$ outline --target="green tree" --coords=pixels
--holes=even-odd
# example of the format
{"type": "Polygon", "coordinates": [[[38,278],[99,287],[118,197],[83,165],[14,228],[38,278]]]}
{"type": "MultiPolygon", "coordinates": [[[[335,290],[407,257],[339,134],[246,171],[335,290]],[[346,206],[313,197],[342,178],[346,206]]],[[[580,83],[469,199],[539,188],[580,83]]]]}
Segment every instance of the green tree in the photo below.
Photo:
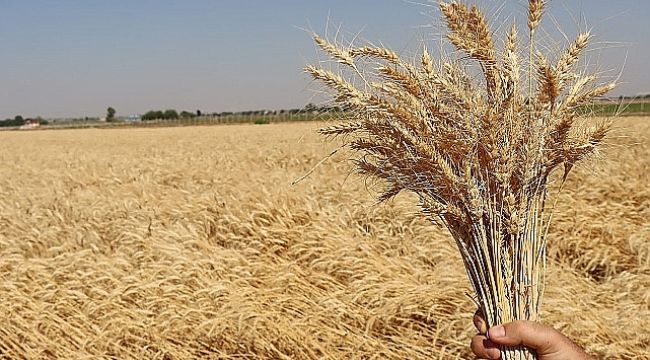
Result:
{"type": "Polygon", "coordinates": [[[18,115],[13,119],[8,119],[0,121],[0,127],[16,127],[21,126],[25,124],[25,121],[23,117],[19,115],[18,115]]]}
{"type": "Polygon", "coordinates": [[[141,117],[142,120],[145,121],[149,121],[154,120],[163,119],[163,113],[162,111],[158,111],[150,110],[141,117]]]}
{"type": "Polygon", "coordinates": [[[195,117],[196,115],[194,113],[186,111],[182,111],[180,114],[180,117],[183,119],[190,119],[195,117]]]}
{"type": "Polygon", "coordinates": [[[162,118],[168,120],[174,120],[179,118],[179,115],[176,110],[172,109],[169,109],[164,111],[162,118]]]}
{"type": "Polygon", "coordinates": [[[115,118],[116,110],[112,107],[108,107],[107,110],[106,121],[111,122],[115,120],[115,118]]]}
{"type": "Polygon", "coordinates": [[[319,109],[316,105],[312,103],[308,103],[304,108],[305,111],[308,112],[315,112],[319,110],[319,109]]]}

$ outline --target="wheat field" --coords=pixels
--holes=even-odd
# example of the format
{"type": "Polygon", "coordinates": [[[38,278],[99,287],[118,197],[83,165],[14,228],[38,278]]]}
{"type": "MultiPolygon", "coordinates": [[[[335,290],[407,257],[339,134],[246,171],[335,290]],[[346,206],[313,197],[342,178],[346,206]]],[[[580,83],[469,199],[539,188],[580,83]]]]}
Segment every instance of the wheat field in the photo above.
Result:
{"type": "MultiPolygon", "coordinates": [[[[460,359],[471,358],[468,344],[475,331],[471,319],[475,309],[469,283],[453,241],[443,229],[430,224],[417,212],[413,198],[403,195],[387,203],[376,205],[376,185],[350,173],[349,154],[338,152],[299,184],[291,185],[339,145],[323,141],[314,131],[325,124],[303,123],[260,126],[247,125],[156,129],[72,130],[0,133],[0,358],[17,359],[91,358],[118,359],[460,359]]],[[[650,154],[650,118],[619,119],[602,157],[582,166],[570,177],[558,201],[550,234],[548,283],[541,318],[565,333],[601,359],[650,359],[650,154]]]]}

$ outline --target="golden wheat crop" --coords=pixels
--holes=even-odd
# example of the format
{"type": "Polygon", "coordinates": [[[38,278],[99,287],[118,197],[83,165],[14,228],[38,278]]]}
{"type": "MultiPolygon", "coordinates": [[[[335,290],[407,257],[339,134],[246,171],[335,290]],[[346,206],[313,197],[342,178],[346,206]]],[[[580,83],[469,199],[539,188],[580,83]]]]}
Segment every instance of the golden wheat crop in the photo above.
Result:
{"type": "MultiPolygon", "coordinates": [[[[492,30],[488,16],[476,6],[454,0],[438,2],[447,30],[446,38],[459,54],[450,56],[443,49],[437,61],[424,45],[416,64],[383,47],[343,45],[335,38],[332,43],[314,34],[315,42],[338,67],[324,62],[306,67],[305,71],[328,88],[334,102],[348,111],[351,120],[320,130],[322,135],[344,139],[344,146],[355,151],[357,172],[385,184],[379,201],[387,201],[405,191],[417,196],[421,210],[432,222],[444,224],[456,242],[475,294],[476,302],[488,328],[517,320],[538,321],[546,277],[548,230],[551,223],[549,188],[555,180],[562,184],[576,165],[595,154],[611,129],[611,120],[598,119],[586,110],[597,99],[615,88],[616,82],[605,82],[577,65],[591,38],[590,32],[582,32],[561,51],[544,49],[536,34],[544,13],[547,0],[529,0],[527,44],[522,45],[516,20],[508,32],[492,30]],[[556,180],[561,167],[564,175],[556,180]]],[[[505,360],[539,359],[544,357],[525,347],[501,346],[495,357],[505,360]]],[[[476,344],[489,340],[482,335],[473,340],[476,344]]]]}
{"type": "MultiPolygon", "coordinates": [[[[294,186],[290,185],[333,149],[334,144],[324,143],[314,131],[324,124],[308,124],[157,129],[0,132],[0,358],[122,358],[178,359],[202,357],[237,359],[443,359],[470,358],[469,340],[474,333],[471,317],[477,307],[467,295],[471,289],[453,241],[442,228],[433,227],[414,210],[414,198],[404,195],[375,207],[373,185],[348,174],[350,167],[341,153],[315,171],[314,175],[294,186]]],[[[650,118],[629,118],[618,121],[603,160],[582,166],[567,183],[558,203],[551,235],[549,273],[542,318],[603,359],[650,359],[650,194],[650,118]]]]}

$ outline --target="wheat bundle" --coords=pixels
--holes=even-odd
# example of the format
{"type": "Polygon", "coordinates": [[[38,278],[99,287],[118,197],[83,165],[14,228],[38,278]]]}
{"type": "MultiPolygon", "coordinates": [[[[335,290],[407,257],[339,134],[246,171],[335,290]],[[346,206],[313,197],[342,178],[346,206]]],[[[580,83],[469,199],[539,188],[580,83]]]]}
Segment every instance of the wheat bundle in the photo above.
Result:
{"type": "MultiPolygon", "coordinates": [[[[388,200],[405,190],[418,195],[421,208],[430,220],[444,224],[457,243],[480,308],[490,326],[515,320],[537,320],[543,291],[547,243],[546,232],[549,222],[548,190],[550,175],[563,166],[563,182],[575,164],[593,154],[607,135],[611,124],[606,120],[593,120],[590,126],[584,126],[585,105],[613,89],[614,83],[600,83],[597,76],[581,74],[576,65],[590,38],[590,33],[582,33],[554,59],[541,52],[535,35],[545,9],[545,0],[529,0],[528,39],[522,46],[515,23],[498,46],[484,14],[475,6],[469,6],[459,1],[441,2],[440,8],[448,29],[448,41],[465,56],[455,60],[434,60],[425,47],[417,65],[404,60],[393,51],[375,46],[344,47],[315,35],[316,44],[340,64],[340,72],[309,65],[306,71],[333,91],[336,102],[354,117],[352,121],[320,130],[327,137],[344,136],[347,145],[358,154],[356,167],[360,173],[383,181],[386,187],[379,200],[388,200]],[[471,73],[478,64],[480,76],[471,73]],[[351,79],[362,79],[357,86],[351,79]]],[[[536,355],[526,349],[502,349],[503,359],[533,359],[536,355]]]]}

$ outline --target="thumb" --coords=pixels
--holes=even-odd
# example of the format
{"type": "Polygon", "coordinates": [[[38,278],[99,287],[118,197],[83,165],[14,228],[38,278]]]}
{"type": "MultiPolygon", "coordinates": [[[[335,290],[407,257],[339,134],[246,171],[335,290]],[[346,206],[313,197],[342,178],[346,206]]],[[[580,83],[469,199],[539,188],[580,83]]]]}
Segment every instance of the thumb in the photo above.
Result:
{"type": "Polygon", "coordinates": [[[516,321],[514,322],[494,327],[488,330],[489,339],[493,342],[500,345],[511,347],[523,346],[535,350],[539,355],[548,354],[556,351],[556,346],[562,342],[562,335],[551,327],[545,326],[535,322],[525,321],[516,321]]]}

